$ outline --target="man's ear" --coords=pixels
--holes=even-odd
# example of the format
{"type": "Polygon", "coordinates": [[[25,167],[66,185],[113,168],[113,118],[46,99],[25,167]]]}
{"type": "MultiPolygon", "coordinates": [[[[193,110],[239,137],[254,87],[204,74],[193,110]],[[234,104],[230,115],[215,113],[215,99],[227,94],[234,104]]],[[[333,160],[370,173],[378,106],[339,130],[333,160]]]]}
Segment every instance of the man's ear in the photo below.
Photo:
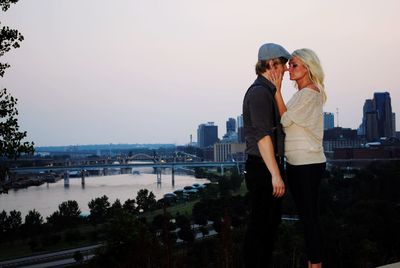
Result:
{"type": "Polygon", "coordinates": [[[272,69],[274,65],[274,64],[273,60],[269,60],[268,63],[269,68],[266,69],[272,69]]]}

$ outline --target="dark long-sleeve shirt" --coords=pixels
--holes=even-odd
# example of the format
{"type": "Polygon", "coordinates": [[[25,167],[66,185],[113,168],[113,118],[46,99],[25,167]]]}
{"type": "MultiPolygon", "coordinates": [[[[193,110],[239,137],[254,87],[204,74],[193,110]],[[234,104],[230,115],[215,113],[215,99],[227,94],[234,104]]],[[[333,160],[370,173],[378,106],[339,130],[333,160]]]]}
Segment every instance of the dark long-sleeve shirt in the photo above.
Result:
{"type": "Polygon", "coordinates": [[[284,137],[285,137],[280,120],[279,112],[274,97],[276,90],[275,86],[263,76],[259,76],[246,92],[243,102],[243,111],[244,129],[246,144],[246,154],[262,157],[257,145],[258,141],[268,135],[271,136],[276,156],[284,156],[284,137]]]}

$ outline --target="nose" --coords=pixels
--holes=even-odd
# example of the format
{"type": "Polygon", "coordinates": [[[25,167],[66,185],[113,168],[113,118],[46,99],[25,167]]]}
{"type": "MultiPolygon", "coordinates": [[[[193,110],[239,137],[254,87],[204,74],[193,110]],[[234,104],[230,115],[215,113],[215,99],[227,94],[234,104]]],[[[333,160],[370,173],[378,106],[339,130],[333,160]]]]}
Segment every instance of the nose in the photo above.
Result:
{"type": "Polygon", "coordinates": [[[288,71],[289,69],[287,65],[285,63],[284,68],[284,72],[288,71]]]}

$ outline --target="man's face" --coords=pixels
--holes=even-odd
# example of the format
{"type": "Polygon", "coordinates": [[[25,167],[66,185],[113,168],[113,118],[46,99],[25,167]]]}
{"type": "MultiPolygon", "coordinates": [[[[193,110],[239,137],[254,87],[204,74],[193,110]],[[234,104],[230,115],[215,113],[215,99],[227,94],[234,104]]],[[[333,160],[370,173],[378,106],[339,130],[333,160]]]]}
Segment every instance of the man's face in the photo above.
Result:
{"type": "Polygon", "coordinates": [[[284,72],[286,72],[288,70],[287,65],[286,63],[278,63],[280,64],[276,64],[274,67],[275,71],[282,74],[283,76],[284,72]]]}
{"type": "Polygon", "coordinates": [[[286,63],[274,62],[272,60],[269,62],[270,66],[272,66],[269,71],[272,71],[283,75],[282,76],[285,74],[283,73],[288,70],[287,65],[286,63]]]}

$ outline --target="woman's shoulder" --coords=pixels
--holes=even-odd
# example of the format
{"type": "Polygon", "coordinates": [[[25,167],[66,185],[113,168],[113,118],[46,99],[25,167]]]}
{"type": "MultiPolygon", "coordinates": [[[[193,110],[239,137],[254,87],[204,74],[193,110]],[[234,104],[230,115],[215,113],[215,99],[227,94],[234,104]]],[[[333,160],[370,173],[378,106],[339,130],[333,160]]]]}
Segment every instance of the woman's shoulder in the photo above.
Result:
{"type": "Polygon", "coordinates": [[[307,88],[303,88],[294,94],[290,100],[287,104],[287,108],[292,110],[293,109],[305,109],[307,110],[313,107],[314,107],[320,103],[322,103],[322,97],[320,93],[311,89],[307,88]]]}
{"type": "Polygon", "coordinates": [[[319,101],[321,98],[322,100],[322,95],[318,88],[316,88],[306,87],[299,91],[300,95],[299,97],[303,100],[301,101],[319,101]]]}
{"type": "Polygon", "coordinates": [[[302,91],[304,95],[305,94],[318,94],[316,95],[320,94],[320,90],[316,87],[308,86],[310,87],[306,87],[299,91],[302,91]]]}

